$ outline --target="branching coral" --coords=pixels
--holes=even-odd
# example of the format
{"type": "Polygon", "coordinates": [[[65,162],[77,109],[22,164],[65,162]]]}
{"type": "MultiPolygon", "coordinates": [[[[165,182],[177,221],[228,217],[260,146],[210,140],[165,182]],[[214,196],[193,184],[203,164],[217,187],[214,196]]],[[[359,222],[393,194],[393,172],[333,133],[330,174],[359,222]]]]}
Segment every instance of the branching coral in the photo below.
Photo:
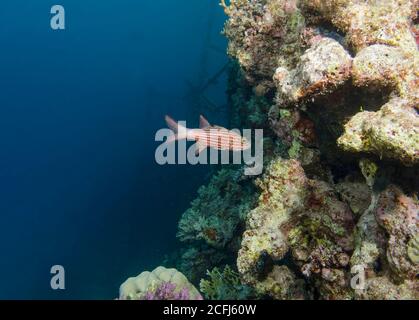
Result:
{"type": "Polygon", "coordinates": [[[416,281],[407,281],[399,285],[397,285],[392,282],[386,277],[377,277],[366,280],[365,288],[366,289],[356,293],[359,299],[372,300],[417,300],[419,297],[417,293],[417,285],[416,281]]]}
{"type": "Polygon", "coordinates": [[[166,262],[166,264],[173,265],[189,279],[193,284],[198,285],[200,280],[205,276],[208,269],[211,269],[217,266],[224,265],[234,262],[235,255],[232,255],[231,251],[216,249],[204,244],[199,245],[195,243],[181,249],[176,256],[166,262]]]}
{"type": "Polygon", "coordinates": [[[223,271],[221,271],[217,268],[211,269],[213,270],[207,272],[208,279],[202,279],[200,282],[200,291],[204,294],[205,298],[212,300],[238,300],[254,298],[255,294],[252,288],[248,286],[242,284],[240,279],[240,275],[229,266],[228,265],[224,267],[223,271]]]}
{"type": "Polygon", "coordinates": [[[201,240],[211,246],[219,248],[224,248],[236,235],[237,229],[252,207],[255,199],[254,190],[252,184],[245,181],[240,183],[240,179],[241,171],[232,169],[222,169],[213,177],[208,185],[201,187],[198,191],[198,197],[191,203],[191,207],[183,214],[179,224],[178,236],[180,240],[188,242],[201,240]]]}

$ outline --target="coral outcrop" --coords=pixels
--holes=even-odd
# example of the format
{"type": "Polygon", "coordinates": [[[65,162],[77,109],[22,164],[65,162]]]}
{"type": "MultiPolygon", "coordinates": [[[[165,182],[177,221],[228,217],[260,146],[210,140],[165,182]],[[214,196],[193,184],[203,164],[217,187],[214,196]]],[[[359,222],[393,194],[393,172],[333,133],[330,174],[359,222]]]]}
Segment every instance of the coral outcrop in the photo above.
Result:
{"type": "Polygon", "coordinates": [[[409,281],[400,285],[396,285],[390,281],[387,277],[375,277],[377,278],[367,279],[365,287],[366,289],[358,293],[360,299],[371,300],[418,300],[417,289],[417,283],[413,281],[409,281]]]}
{"type": "MultiPolygon", "coordinates": [[[[249,213],[247,221],[247,229],[244,233],[241,248],[239,252],[237,261],[238,269],[245,283],[255,287],[259,294],[267,294],[272,290],[284,294],[283,298],[289,293],[280,289],[283,284],[277,282],[278,289],[274,289],[273,280],[283,278],[277,275],[282,272],[289,273],[289,269],[273,270],[273,263],[284,258],[289,249],[287,238],[288,223],[294,211],[302,207],[306,180],[303,170],[297,161],[292,160],[288,161],[279,160],[272,163],[265,174],[263,179],[259,180],[258,184],[262,191],[259,200],[259,206],[249,213]],[[274,271],[276,275],[271,275],[274,271]]],[[[294,278],[285,276],[286,279],[294,280],[294,278]]]]}
{"type": "Polygon", "coordinates": [[[339,138],[338,143],[345,150],[352,152],[367,152],[377,154],[381,159],[382,157],[398,160],[407,165],[417,164],[419,161],[419,117],[415,107],[418,105],[419,101],[413,102],[399,98],[393,98],[377,112],[361,112],[355,115],[345,126],[345,133],[339,138]]]}
{"type": "MultiPolygon", "coordinates": [[[[344,288],[346,281],[346,273],[345,268],[349,265],[350,254],[353,249],[353,243],[352,232],[354,228],[354,220],[353,215],[347,204],[339,200],[333,188],[325,182],[308,179],[305,175],[304,171],[299,162],[295,160],[285,160],[278,158],[270,164],[263,177],[258,184],[262,190],[258,207],[249,213],[247,222],[248,227],[243,236],[242,246],[239,252],[237,263],[244,282],[255,287],[260,294],[271,295],[276,298],[301,298],[309,296],[303,289],[303,280],[297,280],[294,274],[286,266],[286,260],[292,259],[295,268],[309,280],[315,282],[318,277],[327,279],[327,281],[344,288]],[[284,277],[295,282],[290,293],[288,290],[283,291],[284,282],[275,283],[275,279],[283,279],[278,274],[285,272],[290,276],[284,277]],[[280,263],[281,269],[274,266],[280,263]],[[289,252],[290,256],[286,257],[289,252]]],[[[345,290],[338,288],[331,288],[331,283],[327,289],[319,288],[325,290],[345,290]]],[[[321,282],[317,281],[319,287],[321,282]]]]}
{"type": "MultiPolygon", "coordinates": [[[[365,152],[400,161],[408,165],[417,163],[419,156],[419,117],[417,113],[419,98],[418,88],[419,60],[415,36],[412,30],[412,20],[416,15],[418,7],[417,1],[340,1],[333,0],[319,1],[270,0],[266,1],[231,1],[230,5],[223,4],[229,18],[224,31],[229,40],[229,53],[238,60],[247,78],[260,91],[261,86],[271,88],[273,80],[277,96],[277,107],[306,108],[308,104],[313,104],[317,98],[330,95],[347,82],[352,86],[351,90],[379,91],[388,91],[391,96],[391,100],[381,106],[376,106],[375,112],[369,111],[353,112],[353,106],[347,107],[345,115],[353,118],[346,124],[343,134],[338,141],[339,146],[344,150],[356,153],[365,152]]],[[[335,102],[333,97],[327,104],[335,102]]]]}
{"type": "Polygon", "coordinates": [[[128,278],[120,287],[120,292],[119,299],[126,300],[201,300],[202,297],[198,290],[191,284],[183,274],[174,269],[167,269],[160,266],[155,269],[151,272],[145,271],[135,277],[128,278]]]}
{"type": "Polygon", "coordinates": [[[398,160],[408,165],[416,164],[419,160],[419,118],[417,111],[419,100],[418,86],[419,80],[419,58],[416,41],[411,29],[413,18],[417,15],[418,7],[418,1],[395,1],[391,0],[377,1],[335,1],[302,1],[301,6],[315,12],[322,20],[326,20],[345,35],[345,43],[349,50],[354,52],[355,56],[353,60],[352,67],[349,71],[354,89],[366,88],[377,91],[391,90],[391,100],[382,106],[379,111],[373,112],[364,111],[357,114],[345,125],[345,132],[337,143],[345,150],[358,153],[363,152],[372,153],[378,156],[398,160]]]}
{"type": "Polygon", "coordinates": [[[294,69],[290,70],[283,67],[278,67],[275,72],[274,80],[278,89],[277,94],[277,103],[282,106],[299,103],[307,99],[312,98],[319,94],[324,95],[346,82],[350,78],[351,74],[352,59],[350,55],[339,42],[331,38],[324,37],[307,50],[300,58],[298,63],[294,69]]]}
{"type": "Polygon", "coordinates": [[[276,69],[281,65],[285,67],[291,67],[295,62],[293,57],[298,57],[301,53],[303,49],[302,42],[300,35],[304,28],[304,18],[300,11],[296,6],[294,1],[289,1],[285,2],[279,1],[253,1],[233,0],[227,5],[225,0],[220,1],[224,8],[225,12],[229,17],[224,32],[229,40],[228,53],[236,58],[241,66],[245,71],[246,79],[251,82],[262,86],[268,88],[272,86],[272,77],[276,69]]]}
{"type": "Polygon", "coordinates": [[[390,185],[387,189],[380,194],[375,212],[375,216],[378,223],[385,230],[387,238],[386,255],[388,264],[392,272],[400,279],[414,279],[419,274],[418,255],[419,245],[418,247],[419,234],[418,230],[419,224],[418,218],[419,210],[419,205],[417,199],[413,199],[405,195],[400,188],[390,185]]]}

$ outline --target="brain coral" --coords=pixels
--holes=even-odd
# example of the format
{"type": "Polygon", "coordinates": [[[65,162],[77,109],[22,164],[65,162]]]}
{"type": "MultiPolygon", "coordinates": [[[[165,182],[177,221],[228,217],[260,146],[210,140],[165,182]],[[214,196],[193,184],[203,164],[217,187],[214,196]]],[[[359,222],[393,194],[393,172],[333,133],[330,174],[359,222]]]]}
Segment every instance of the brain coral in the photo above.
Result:
{"type": "Polygon", "coordinates": [[[120,292],[119,299],[126,300],[198,300],[203,299],[198,291],[187,279],[183,274],[174,269],[167,269],[161,266],[155,269],[151,272],[145,271],[135,277],[128,278],[120,287],[120,292]]]}

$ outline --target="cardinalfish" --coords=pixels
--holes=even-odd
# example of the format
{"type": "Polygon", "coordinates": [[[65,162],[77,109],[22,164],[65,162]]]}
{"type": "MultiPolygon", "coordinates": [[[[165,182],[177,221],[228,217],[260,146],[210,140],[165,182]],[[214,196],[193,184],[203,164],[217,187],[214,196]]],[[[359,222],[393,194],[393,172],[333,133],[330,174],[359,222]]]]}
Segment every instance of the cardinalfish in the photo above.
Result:
{"type": "Polygon", "coordinates": [[[249,149],[251,145],[249,141],[237,132],[218,126],[212,125],[201,115],[200,118],[200,125],[199,129],[190,129],[183,126],[178,123],[170,117],[166,115],[165,120],[168,126],[174,133],[174,134],[168,137],[166,143],[170,143],[176,141],[185,139],[189,141],[196,141],[197,145],[196,154],[198,155],[207,148],[213,148],[217,150],[221,150],[240,151],[249,149]]]}

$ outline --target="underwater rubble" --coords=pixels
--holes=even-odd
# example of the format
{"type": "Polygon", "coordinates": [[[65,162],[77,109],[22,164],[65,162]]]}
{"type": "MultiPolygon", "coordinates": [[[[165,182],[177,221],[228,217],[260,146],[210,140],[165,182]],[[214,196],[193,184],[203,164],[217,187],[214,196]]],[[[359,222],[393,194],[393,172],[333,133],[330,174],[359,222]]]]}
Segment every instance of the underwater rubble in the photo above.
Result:
{"type": "Polygon", "coordinates": [[[213,299],[419,299],[417,280],[419,269],[419,204],[417,196],[419,189],[419,59],[417,39],[419,0],[220,0],[228,19],[223,32],[229,41],[228,53],[234,61],[231,67],[228,92],[232,128],[264,128],[264,174],[255,178],[245,177],[241,168],[227,167],[215,174],[207,185],[200,188],[197,197],[179,221],[178,237],[185,245],[176,265],[196,286],[200,283],[204,298],[213,299]]]}

